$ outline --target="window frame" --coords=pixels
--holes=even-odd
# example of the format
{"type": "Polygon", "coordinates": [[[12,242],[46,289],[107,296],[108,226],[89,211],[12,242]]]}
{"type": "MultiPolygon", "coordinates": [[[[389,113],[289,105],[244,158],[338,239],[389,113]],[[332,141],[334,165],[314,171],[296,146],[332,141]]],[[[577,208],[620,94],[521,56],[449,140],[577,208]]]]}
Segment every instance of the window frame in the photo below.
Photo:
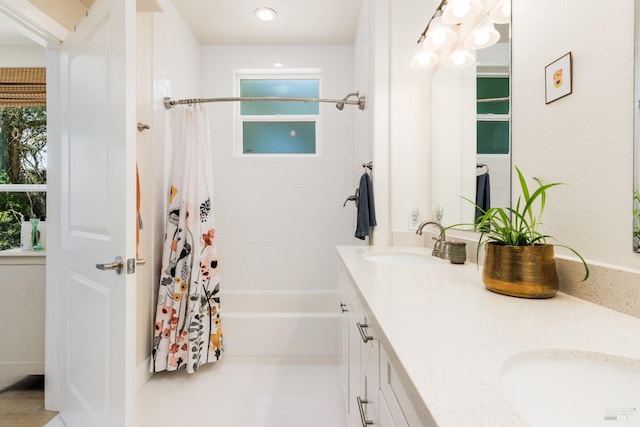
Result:
{"type": "MultiPolygon", "coordinates": [[[[45,203],[48,195],[47,183],[43,184],[15,184],[0,184],[0,193],[4,194],[11,193],[44,193],[45,203]]],[[[17,105],[15,106],[7,106],[2,108],[27,108],[33,105],[17,105]]],[[[8,250],[14,250],[19,248],[19,246],[14,248],[8,250]]],[[[48,144],[48,137],[47,139],[47,146],[48,144]]],[[[46,108],[46,104],[44,107],[46,108]]]]}
{"type": "MultiPolygon", "coordinates": [[[[476,113],[476,127],[478,122],[508,122],[508,132],[509,136],[508,145],[508,153],[499,155],[511,155],[511,102],[509,99],[509,111],[506,113],[476,113]]],[[[509,79],[509,93],[511,90],[510,81],[511,77],[508,71],[483,72],[479,71],[477,73],[476,79],[485,78],[505,78],[509,79]]],[[[476,148],[477,146],[477,140],[476,142],[476,148]]],[[[508,96],[510,97],[510,92],[508,96]]]]}
{"type": "MultiPolygon", "coordinates": [[[[320,157],[322,153],[321,134],[321,122],[320,105],[317,115],[241,115],[241,101],[234,106],[234,132],[233,153],[234,157],[247,158],[311,158],[320,157]],[[243,126],[245,122],[315,122],[315,153],[244,153],[244,135],[243,126]]],[[[318,80],[318,98],[322,98],[322,70],[318,68],[298,68],[292,69],[276,68],[274,69],[240,69],[234,70],[234,97],[241,97],[240,84],[241,80],[257,79],[262,80],[318,80]]]]}

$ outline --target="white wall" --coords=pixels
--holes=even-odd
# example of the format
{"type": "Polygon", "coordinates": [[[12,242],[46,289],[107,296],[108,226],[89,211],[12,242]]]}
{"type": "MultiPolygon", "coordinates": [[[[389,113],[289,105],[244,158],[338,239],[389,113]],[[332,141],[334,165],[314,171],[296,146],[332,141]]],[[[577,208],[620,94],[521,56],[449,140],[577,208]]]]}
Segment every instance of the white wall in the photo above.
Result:
{"type": "MultiPolygon", "coordinates": [[[[630,310],[629,305],[640,292],[637,282],[640,260],[632,251],[633,132],[633,2],[621,2],[605,15],[598,6],[573,0],[560,4],[546,0],[539,2],[522,2],[513,0],[512,121],[513,160],[529,177],[536,176],[546,182],[559,181],[568,184],[551,190],[547,204],[542,231],[557,238],[557,242],[577,249],[591,264],[592,278],[586,283],[579,282],[584,272],[573,254],[561,248],[557,249],[563,291],[614,309],[638,316],[638,310],[630,310]],[[544,66],[570,51],[574,54],[573,94],[548,105],[544,103],[544,66]]],[[[391,100],[390,125],[392,138],[389,144],[391,215],[382,221],[392,221],[394,244],[425,244],[410,233],[400,233],[405,229],[407,205],[415,191],[410,190],[420,176],[411,156],[430,164],[431,147],[423,154],[421,124],[417,121],[424,119],[427,127],[423,137],[431,144],[429,119],[431,112],[418,107],[415,114],[407,107],[424,89],[420,79],[407,83],[409,55],[407,46],[415,46],[415,40],[407,40],[404,46],[399,39],[414,25],[413,38],[417,38],[438,3],[430,0],[429,13],[420,17],[425,5],[404,0],[391,5],[391,59],[390,68],[391,100]],[[416,121],[406,121],[406,115],[413,117],[416,121]]],[[[419,201],[429,207],[432,189],[429,183],[427,197],[419,201]]],[[[473,240],[474,236],[455,233],[456,237],[473,240]]],[[[424,73],[426,82],[430,86],[431,75],[424,73]]],[[[427,100],[432,97],[427,88],[427,100]]]]}
{"type": "Polygon", "coordinates": [[[392,231],[407,231],[410,211],[414,204],[418,205],[420,212],[420,220],[432,218],[432,210],[430,197],[431,181],[429,142],[431,138],[429,109],[431,90],[428,72],[411,69],[408,65],[414,53],[417,40],[436,6],[431,7],[423,0],[390,1],[390,57],[390,139],[389,143],[390,169],[390,226],[392,231]]]}
{"type": "Polygon", "coordinates": [[[46,67],[45,49],[43,47],[36,45],[0,45],[0,67],[46,67]]]}
{"type": "Polygon", "coordinates": [[[358,31],[354,42],[356,71],[355,78],[361,88],[365,88],[368,101],[366,119],[360,121],[356,117],[357,154],[373,160],[373,175],[377,220],[378,225],[374,230],[371,244],[383,246],[392,244],[393,231],[407,231],[409,214],[415,204],[419,207],[421,220],[430,216],[431,209],[430,192],[430,173],[429,128],[430,118],[428,108],[431,92],[427,73],[410,69],[407,65],[413,54],[417,38],[426,24],[426,16],[433,12],[424,1],[414,0],[391,1],[385,0],[364,0],[362,6],[358,31]]]}
{"type": "Polygon", "coordinates": [[[443,215],[441,221],[443,225],[448,225],[473,222],[475,210],[471,204],[464,200],[461,196],[474,200],[476,191],[476,101],[476,67],[470,67],[461,69],[452,69],[440,68],[432,77],[432,102],[431,133],[432,146],[431,151],[431,200],[434,208],[441,208],[443,215]]]}
{"type": "MultiPolygon", "coordinates": [[[[153,178],[151,158],[153,149],[152,130],[147,130],[142,132],[138,132],[136,141],[137,147],[136,157],[140,181],[140,214],[144,228],[140,232],[138,249],[136,257],[147,260],[148,264],[138,266],[136,270],[136,322],[138,338],[136,342],[136,365],[143,365],[149,355],[149,341],[148,337],[151,326],[151,310],[153,298],[153,273],[152,222],[153,214],[151,185],[153,178]]],[[[136,122],[152,125],[152,70],[153,52],[152,45],[153,15],[149,13],[137,13],[136,27],[137,35],[136,44],[136,122]]],[[[138,379],[139,385],[144,381],[138,379]]]]}
{"type": "MultiPolygon", "coordinates": [[[[362,164],[373,160],[371,107],[373,103],[371,65],[373,54],[371,44],[371,8],[369,0],[362,0],[361,9],[353,45],[353,62],[354,88],[360,91],[361,95],[366,97],[367,104],[363,113],[354,115],[354,156],[353,171],[362,171],[362,164]]],[[[380,187],[378,185],[379,181],[384,179],[385,175],[379,172],[385,168],[379,168],[380,164],[375,164],[371,174],[374,186],[374,200],[378,217],[383,218],[382,198],[378,199],[380,187]]]]}
{"type": "MultiPolygon", "coordinates": [[[[208,103],[213,143],[214,201],[220,262],[221,290],[316,290],[337,289],[337,260],[335,245],[353,243],[355,210],[352,202],[343,208],[344,199],[353,193],[357,183],[353,172],[354,154],[354,115],[363,114],[356,107],[348,106],[339,112],[333,104],[321,104],[321,156],[314,158],[242,158],[233,156],[233,109],[239,106],[234,103],[208,103]]],[[[234,96],[234,69],[249,68],[270,68],[278,61],[286,68],[322,68],[321,97],[340,98],[353,91],[352,46],[209,46],[203,48],[202,97],[234,96]]]]}
{"type": "MultiPolygon", "coordinates": [[[[574,0],[560,4],[546,0],[539,2],[521,2],[513,0],[513,57],[512,61],[513,123],[513,164],[517,165],[529,176],[537,176],[547,182],[558,181],[568,184],[551,190],[544,219],[543,231],[556,237],[558,241],[576,249],[591,262],[638,270],[640,259],[631,251],[633,156],[633,2],[625,2],[603,16],[600,7],[574,0]],[[573,94],[548,105],[544,103],[544,66],[570,51],[574,54],[573,94]],[[544,23],[544,32],[540,32],[540,23],[544,23]]],[[[406,222],[406,212],[411,187],[418,176],[411,168],[412,160],[406,157],[404,162],[395,161],[406,151],[417,157],[422,149],[417,138],[410,138],[411,144],[403,149],[392,131],[391,164],[407,165],[410,171],[404,172],[400,166],[391,170],[392,218],[394,230],[401,230],[406,222]]],[[[412,36],[416,39],[429,17],[420,16],[425,7],[419,2],[409,6],[406,0],[398,8],[407,7],[406,17],[401,20],[396,4],[392,5],[391,21],[400,20],[404,25],[392,26],[391,41],[399,38],[406,28],[417,25],[412,36]]],[[[399,53],[403,46],[392,42],[392,100],[401,95],[396,88],[405,86],[408,61],[399,53]]],[[[399,130],[403,111],[410,113],[399,100],[392,103],[391,128],[399,130]]],[[[422,82],[414,81],[407,97],[415,96],[423,90],[422,82]]],[[[402,126],[405,135],[417,131],[419,124],[415,123],[402,126]]],[[[558,248],[558,253],[570,257],[570,253],[558,248]]],[[[412,47],[416,41],[407,40],[412,47]]]]}
{"type": "Polygon", "coordinates": [[[568,184],[551,190],[547,203],[543,231],[577,250],[590,261],[638,270],[640,259],[632,250],[633,112],[633,1],[619,1],[604,13],[600,4],[573,0],[562,2],[542,0],[535,2],[513,1],[513,131],[513,162],[529,176],[536,176],[547,182],[563,182],[568,184]],[[545,106],[544,66],[570,51],[573,55],[573,94],[545,106]]]}
{"type": "Polygon", "coordinates": [[[137,282],[137,338],[136,361],[138,368],[138,387],[148,378],[148,365],[147,360],[150,356],[152,333],[152,322],[155,311],[155,302],[161,265],[161,255],[164,236],[164,224],[169,162],[171,148],[164,145],[167,112],[162,104],[163,97],[183,98],[198,97],[200,93],[201,52],[199,43],[169,0],[158,1],[164,12],[138,14],[138,98],[137,121],[150,125],[151,129],[138,134],[138,163],[141,186],[141,211],[144,227],[141,231],[140,257],[146,260],[147,264],[139,267],[137,282]]]}

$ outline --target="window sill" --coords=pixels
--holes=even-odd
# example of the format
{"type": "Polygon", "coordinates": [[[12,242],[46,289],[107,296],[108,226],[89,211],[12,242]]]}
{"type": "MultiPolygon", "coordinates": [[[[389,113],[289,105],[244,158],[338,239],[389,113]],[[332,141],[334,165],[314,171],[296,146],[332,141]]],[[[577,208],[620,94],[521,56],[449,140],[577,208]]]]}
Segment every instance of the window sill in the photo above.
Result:
{"type": "Polygon", "coordinates": [[[12,249],[4,250],[0,251],[0,265],[32,264],[45,264],[46,258],[46,251],[34,251],[30,250],[28,251],[24,251],[17,249],[12,249]]]}

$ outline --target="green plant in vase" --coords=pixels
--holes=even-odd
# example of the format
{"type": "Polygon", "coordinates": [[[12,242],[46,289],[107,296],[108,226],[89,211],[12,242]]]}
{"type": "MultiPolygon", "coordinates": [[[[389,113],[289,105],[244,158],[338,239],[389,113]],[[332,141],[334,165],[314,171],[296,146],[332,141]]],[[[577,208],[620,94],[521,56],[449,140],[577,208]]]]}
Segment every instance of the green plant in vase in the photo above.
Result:
{"type": "Polygon", "coordinates": [[[483,210],[474,201],[464,198],[481,211],[474,224],[460,224],[451,226],[472,226],[474,230],[480,232],[477,256],[485,246],[485,260],[483,270],[483,280],[488,289],[508,295],[530,298],[547,298],[555,295],[558,289],[558,282],[553,246],[563,247],[574,253],[582,262],[585,272],[583,281],[589,277],[589,268],[583,257],[573,248],[560,244],[551,245],[546,241],[554,238],[539,231],[546,203],[547,191],[561,183],[543,184],[539,178],[533,178],[537,184],[536,188],[530,188],[523,174],[517,166],[515,168],[520,186],[521,194],[517,199],[514,207],[496,207],[483,210]]]}

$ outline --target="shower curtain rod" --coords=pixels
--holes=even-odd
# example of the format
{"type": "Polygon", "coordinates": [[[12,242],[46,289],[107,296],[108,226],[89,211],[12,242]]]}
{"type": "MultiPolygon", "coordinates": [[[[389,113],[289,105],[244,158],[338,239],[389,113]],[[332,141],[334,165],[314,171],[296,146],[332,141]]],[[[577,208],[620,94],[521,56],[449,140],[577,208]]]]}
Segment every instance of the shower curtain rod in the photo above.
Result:
{"type": "Polygon", "coordinates": [[[337,109],[342,110],[345,104],[352,105],[358,105],[360,110],[364,110],[366,106],[366,98],[363,96],[359,96],[359,92],[354,92],[349,94],[340,100],[336,99],[320,98],[306,98],[284,97],[232,97],[210,98],[200,98],[175,100],[165,96],[163,102],[166,109],[170,109],[177,105],[206,103],[213,102],[256,101],[293,101],[310,103],[311,102],[320,102],[335,103],[337,109]],[[357,97],[357,99],[348,99],[352,97],[357,97]]]}
{"type": "Polygon", "coordinates": [[[477,103],[485,103],[498,102],[509,101],[510,99],[510,97],[499,97],[497,98],[491,98],[477,99],[477,103]]]}

